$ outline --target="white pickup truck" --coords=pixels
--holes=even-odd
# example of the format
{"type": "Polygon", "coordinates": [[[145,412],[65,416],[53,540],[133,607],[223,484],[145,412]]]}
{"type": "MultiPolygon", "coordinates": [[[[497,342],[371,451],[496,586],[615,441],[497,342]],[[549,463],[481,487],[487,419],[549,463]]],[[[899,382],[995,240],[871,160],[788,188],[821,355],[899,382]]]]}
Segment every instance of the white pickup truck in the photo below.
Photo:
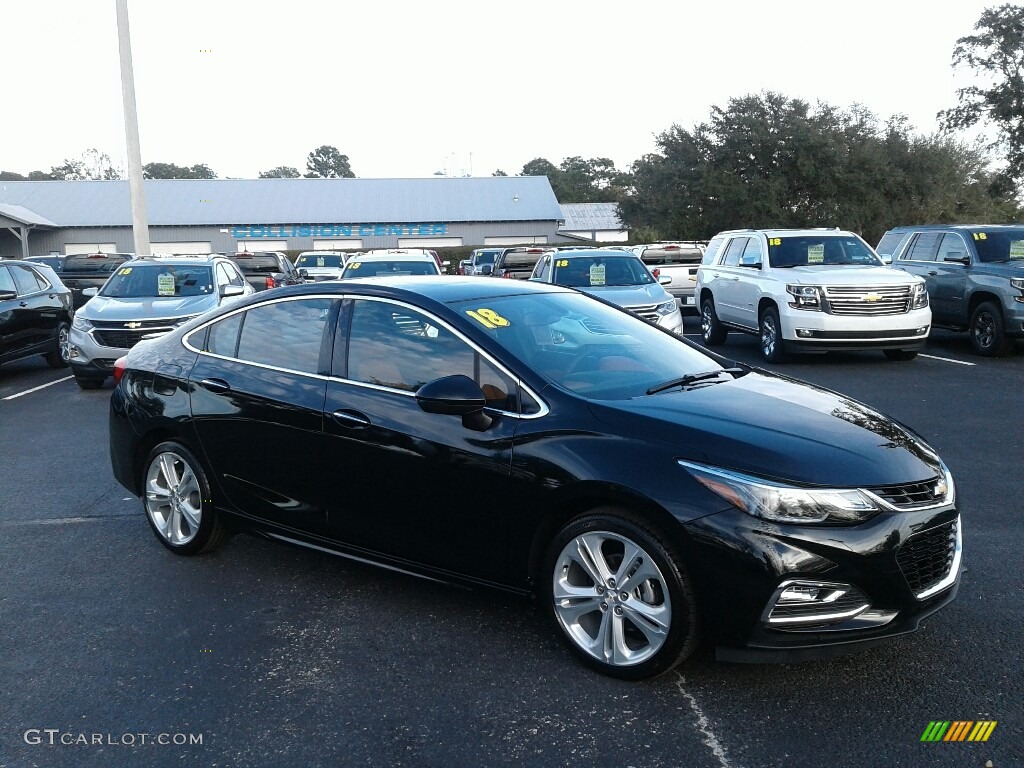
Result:
{"type": "Polygon", "coordinates": [[[698,241],[675,241],[636,246],[631,249],[650,268],[656,279],[667,277],[671,280],[663,284],[665,288],[675,299],[682,315],[699,315],[699,309],[695,301],[696,273],[706,249],[706,243],[698,241]]]}

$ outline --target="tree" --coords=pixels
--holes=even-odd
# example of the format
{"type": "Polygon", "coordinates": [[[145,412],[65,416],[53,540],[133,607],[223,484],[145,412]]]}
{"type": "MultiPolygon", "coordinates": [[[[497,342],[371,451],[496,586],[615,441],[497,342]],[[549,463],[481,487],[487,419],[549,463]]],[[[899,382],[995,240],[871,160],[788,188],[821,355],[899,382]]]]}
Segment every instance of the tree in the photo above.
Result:
{"type": "Polygon", "coordinates": [[[28,180],[53,180],[53,176],[49,173],[39,170],[33,170],[28,175],[28,180]]]}
{"type": "Polygon", "coordinates": [[[520,174],[522,176],[547,176],[550,180],[558,174],[558,169],[551,162],[544,158],[536,158],[524,164],[520,174]]]}
{"type": "Polygon", "coordinates": [[[958,89],[958,106],[937,114],[946,131],[969,128],[986,122],[995,127],[999,138],[993,146],[1003,148],[1006,156],[1005,176],[1017,182],[1024,178],[1024,7],[1007,4],[985,10],[974,27],[977,34],[958,38],[953,53],[953,68],[966,67],[988,82],[988,87],[973,85],[958,89]]]}
{"type": "Polygon", "coordinates": [[[300,173],[295,167],[279,166],[266,171],[260,172],[259,178],[263,179],[270,178],[300,178],[300,173]]]}
{"type": "Polygon", "coordinates": [[[305,178],[356,178],[350,167],[348,156],[341,154],[337,148],[329,145],[322,145],[308,154],[306,167],[307,171],[305,178]]]}
{"type": "Polygon", "coordinates": [[[143,165],[144,178],[151,179],[217,179],[216,173],[206,164],[196,164],[190,167],[181,166],[171,163],[163,163],[155,162],[143,165]]]}
{"type": "Polygon", "coordinates": [[[962,220],[1008,221],[1018,212],[1013,196],[988,169],[983,152],[946,136],[914,136],[904,117],[893,118],[880,128],[876,117],[859,105],[845,110],[821,103],[812,109],[806,102],[770,92],[731,100],[725,108],[713,107],[709,120],[688,131],[676,124],[656,138],[659,150],[633,163],[633,187],[620,203],[620,217],[631,229],[654,233],[657,238],[709,238],[719,231],[738,228],[836,226],[858,232],[872,243],[893,225],[962,220]]]}
{"type": "Polygon", "coordinates": [[[80,158],[66,158],[61,165],[52,167],[48,175],[50,179],[65,180],[112,180],[122,178],[121,172],[113,166],[110,156],[94,148],[84,150],[80,158]]]}
{"type": "Polygon", "coordinates": [[[0,171],[0,181],[16,181],[27,180],[25,176],[21,174],[16,172],[6,171],[0,171]]]}
{"type": "Polygon", "coordinates": [[[507,177],[508,175],[506,172],[500,169],[496,169],[492,174],[493,177],[507,177]]]}
{"type": "Polygon", "coordinates": [[[627,189],[632,183],[630,174],[618,171],[611,160],[607,158],[584,159],[581,155],[564,158],[558,168],[545,158],[536,158],[523,165],[521,176],[547,176],[557,200],[564,203],[597,202],[616,202],[624,197],[627,189]]]}

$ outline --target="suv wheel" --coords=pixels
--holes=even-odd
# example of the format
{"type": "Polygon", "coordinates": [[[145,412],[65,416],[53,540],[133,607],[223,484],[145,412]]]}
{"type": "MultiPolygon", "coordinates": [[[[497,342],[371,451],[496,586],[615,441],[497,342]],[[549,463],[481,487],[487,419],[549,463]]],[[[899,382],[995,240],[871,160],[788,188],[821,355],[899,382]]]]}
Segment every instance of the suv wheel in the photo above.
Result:
{"type": "Polygon", "coordinates": [[[542,582],[546,582],[546,605],[553,620],[574,653],[585,663],[607,675],[630,680],[649,678],[667,671],[690,655],[698,643],[696,603],[691,582],[674,547],[658,532],[626,510],[604,507],[569,522],[553,539],[546,555],[542,582]]]}
{"type": "Polygon", "coordinates": [[[105,377],[95,377],[82,375],[75,373],[74,377],[79,387],[84,390],[90,390],[99,389],[103,384],[105,380],[105,377]]]}
{"type": "Polygon", "coordinates": [[[69,325],[65,322],[61,322],[58,327],[55,337],[56,349],[44,355],[47,364],[52,368],[63,368],[68,366],[69,362],[69,325]]]}
{"type": "Polygon", "coordinates": [[[728,335],[728,331],[720,322],[715,311],[713,299],[707,298],[701,303],[701,325],[703,341],[708,346],[717,346],[724,343],[728,335]]]}
{"type": "Polygon", "coordinates": [[[1007,354],[1013,348],[1014,340],[1006,336],[1004,329],[1000,308],[992,302],[982,302],[975,309],[971,317],[969,330],[971,342],[974,350],[977,354],[984,356],[999,356],[1007,354]]]}
{"type": "Polygon", "coordinates": [[[773,307],[768,307],[762,312],[759,322],[759,337],[762,356],[765,361],[771,363],[779,363],[784,361],[785,355],[783,348],[783,342],[781,324],[777,310],[773,307]]]}

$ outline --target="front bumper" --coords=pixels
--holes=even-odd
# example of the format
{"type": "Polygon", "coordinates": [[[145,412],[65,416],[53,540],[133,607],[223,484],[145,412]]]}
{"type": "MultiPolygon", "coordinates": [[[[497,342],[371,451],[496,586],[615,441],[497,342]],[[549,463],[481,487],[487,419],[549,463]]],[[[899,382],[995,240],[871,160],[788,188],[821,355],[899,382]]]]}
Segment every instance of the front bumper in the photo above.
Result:
{"type": "Polygon", "coordinates": [[[92,333],[73,328],[69,333],[69,362],[73,370],[79,373],[92,376],[101,375],[108,376],[112,374],[114,361],[128,353],[128,348],[104,346],[98,343],[92,333]]]}
{"type": "Polygon", "coordinates": [[[784,342],[787,348],[826,351],[850,349],[919,349],[926,344],[931,325],[931,310],[926,308],[898,314],[874,316],[848,315],[833,315],[818,311],[797,310],[787,307],[781,319],[784,342]]]}
{"type": "Polygon", "coordinates": [[[962,572],[962,527],[955,506],[936,509],[881,513],[858,526],[804,526],[773,524],[732,509],[684,525],[692,543],[693,573],[703,614],[720,659],[734,661],[796,661],[847,653],[895,636],[915,631],[923,620],[954,600],[962,572]],[[835,602],[780,604],[780,595],[792,585],[826,585],[820,595],[835,587],[835,602]]]}

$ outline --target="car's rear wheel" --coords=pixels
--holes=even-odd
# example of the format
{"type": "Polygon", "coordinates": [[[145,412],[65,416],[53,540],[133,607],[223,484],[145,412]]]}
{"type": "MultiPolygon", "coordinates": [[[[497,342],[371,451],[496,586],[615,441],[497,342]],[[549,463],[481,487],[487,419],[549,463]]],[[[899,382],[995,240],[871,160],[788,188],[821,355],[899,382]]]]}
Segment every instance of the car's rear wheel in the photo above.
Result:
{"type": "Polygon", "coordinates": [[[708,346],[717,346],[723,344],[726,340],[729,331],[720,323],[715,309],[713,300],[709,298],[703,301],[701,305],[701,325],[703,341],[708,346]]]}
{"type": "Polygon", "coordinates": [[[81,389],[86,390],[90,390],[99,389],[103,384],[106,378],[74,373],[74,377],[76,382],[81,389]]]}
{"type": "Polygon", "coordinates": [[[771,363],[779,363],[784,361],[785,357],[781,324],[777,310],[773,307],[767,307],[761,314],[759,321],[759,337],[762,356],[765,361],[771,363]]]}
{"type": "Polygon", "coordinates": [[[624,509],[602,508],[570,521],[552,540],[544,564],[549,591],[546,600],[553,619],[574,653],[590,666],[603,673],[623,679],[643,679],[664,673],[689,656],[697,645],[697,618],[692,585],[675,549],[664,535],[624,509]]]}
{"type": "Polygon", "coordinates": [[[164,442],[153,448],[146,460],[143,481],[143,505],[150,525],[159,541],[170,550],[180,555],[193,555],[219,547],[230,535],[229,529],[219,518],[213,507],[209,482],[201,464],[190,451],[177,442],[164,442]]]}
{"type": "Polygon", "coordinates": [[[1014,340],[1006,336],[1003,324],[1002,314],[999,307],[994,302],[982,302],[977,306],[972,314],[970,324],[970,336],[973,348],[976,353],[983,356],[1001,356],[1010,352],[1014,344],[1014,340]]]}
{"type": "Polygon", "coordinates": [[[918,352],[915,350],[886,349],[882,351],[887,359],[894,361],[909,361],[917,357],[918,352]]]}
{"type": "Polygon", "coordinates": [[[61,322],[58,326],[55,336],[56,349],[44,355],[47,364],[52,368],[63,368],[68,366],[69,362],[69,334],[70,326],[65,322],[61,322]]]}

